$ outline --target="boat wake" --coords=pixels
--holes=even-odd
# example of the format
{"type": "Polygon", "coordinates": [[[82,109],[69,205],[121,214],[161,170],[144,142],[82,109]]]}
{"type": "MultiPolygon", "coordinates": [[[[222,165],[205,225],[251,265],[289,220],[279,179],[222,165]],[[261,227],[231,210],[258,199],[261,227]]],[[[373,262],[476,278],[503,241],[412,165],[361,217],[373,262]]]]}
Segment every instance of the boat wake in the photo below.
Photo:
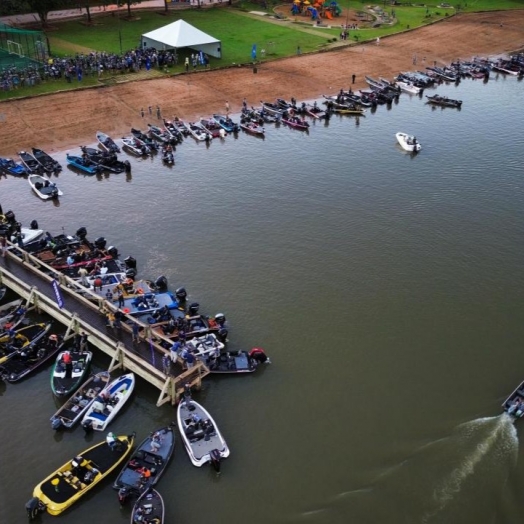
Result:
{"type": "Polygon", "coordinates": [[[506,482],[517,461],[518,445],[516,430],[509,416],[504,414],[498,417],[482,418],[459,425],[451,435],[425,445],[401,463],[378,476],[366,489],[353,490],[338,494],[324,507],[302,513],[297,520],[301,522],[328,523],[346,523],[351,519],[363,524],[381,522],[407,524],[482,523],[491,523],[506,482]]]}

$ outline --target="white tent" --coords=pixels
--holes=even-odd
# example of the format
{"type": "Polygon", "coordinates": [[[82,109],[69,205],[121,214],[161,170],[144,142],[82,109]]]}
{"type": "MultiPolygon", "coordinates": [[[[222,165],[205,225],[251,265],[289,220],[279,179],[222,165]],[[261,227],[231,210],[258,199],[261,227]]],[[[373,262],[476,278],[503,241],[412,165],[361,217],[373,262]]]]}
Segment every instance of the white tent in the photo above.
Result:
{"type": "Polygon", "coordinates": [[[142,35],[142,47],[152,47],[159,50],[189,48],[199,51],[214,57],[221,58],[221,42],[196,28],[181,19],[175,22],[142,35]]]}

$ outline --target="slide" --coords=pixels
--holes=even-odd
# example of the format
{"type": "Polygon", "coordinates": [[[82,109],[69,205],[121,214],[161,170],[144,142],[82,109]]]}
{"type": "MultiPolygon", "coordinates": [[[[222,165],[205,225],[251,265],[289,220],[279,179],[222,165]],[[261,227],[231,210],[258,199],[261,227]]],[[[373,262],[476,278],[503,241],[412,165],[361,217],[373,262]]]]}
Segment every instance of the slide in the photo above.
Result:
{"type": "Polygon", "coordinates": [[[342,10],[337,4],[336,8],[335,13],[336,11],[336,16],[340,16],[341,12],[342,14],[342,10]]]}
{"type": "Polygon", "coordinates": [[[332,13],[328,10],[326,10],[324,14],[325,17],[329,19],[333,19],[333,17],[332,13]]]}

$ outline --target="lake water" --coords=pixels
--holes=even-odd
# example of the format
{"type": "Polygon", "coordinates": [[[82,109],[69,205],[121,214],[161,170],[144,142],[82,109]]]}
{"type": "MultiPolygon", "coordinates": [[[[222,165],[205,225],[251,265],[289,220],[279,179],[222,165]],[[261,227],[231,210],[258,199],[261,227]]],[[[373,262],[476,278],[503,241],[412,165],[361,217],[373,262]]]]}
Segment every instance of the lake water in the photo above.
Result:
{"type": "MultiPolygon", "coordinates": [[[[122,252],[138,259],[140,278],[166,275],[172,288],[184,285],[205,314],[225,313],[230,322],[230,348],[264,347],[273,362],[250,377],[209,377],[195,397],[211,411],[232,449],[219,478],[208,468],[193,468],[179,439],[173,461],[158,486],[166,502],[167,522],[255,524],[290,523],[515,523],[524,519],[522,453],[516,428],[501,414],[501,402],[524,377],[522,298],[524,217],[522,107],[522,81],[495,75],[487,84],[477,80],[438,88],[437,93],[464,100],[462,110],[431,108],[420,98],[402,94],[399,103],[362,118],[334,117],[326,124],[314,121],[308,134],[285,128],[268,126],[265,141],[243,134],[205,145],[188,138],[176,151],[176,166],[165,168],[159,160],[132,160],[132,175],[80,176],[66,167],[56,180],[64,194],[58,206],[37,199],[24,179],[0,179],[0,203],[26,225],[34,218],[52,233],[72,233],[85,224],[90,238],[103,235],[122,252]],[[416,135],[424,148],[414,157],[401,151],[394,138],[397,130],[416,135]]],[[[82,430],[54,434],[48,420],[56,408],[46,370],[18,385],[0,385],[2,459],[0,463],[0,522],[26,523],[24,505],[38,481],[88,446],[82,430]]],[[[176,417],[173,407],[155,408],[158,392],[140,381],[131,403],[110,427],[115,433],[136,431],[138,440],[176,417]]],[[[121,509],[108,480],[59,518],[75,524],[128,522],[131,508],[121,509]]],[[[105,356],[97,356],[96,369],[109,365],[105,356]]]]}

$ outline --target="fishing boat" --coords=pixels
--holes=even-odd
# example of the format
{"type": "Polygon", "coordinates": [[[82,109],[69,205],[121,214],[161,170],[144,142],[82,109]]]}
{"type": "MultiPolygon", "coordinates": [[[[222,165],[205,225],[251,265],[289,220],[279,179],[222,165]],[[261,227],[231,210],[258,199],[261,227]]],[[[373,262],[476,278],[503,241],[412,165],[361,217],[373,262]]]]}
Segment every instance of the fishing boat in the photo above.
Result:
{"type": "Polygon", "coordinates": [[[42,200],[56,199],[64,194],[57,186],[54,182],[52,182],[45,176],[34,174],[30,174],[28,177],[29,184],[33,190],[42,200]]]}
{"type": "Polygon", "coordinates": [[[271,115],[278,117],[282,117],[284,113],[284,111],[279,105],[261,101],[262,107],[265,111],[271,115]]]}
{"type": "Polygon", "coordinates": [[[208,141],[213,138],[211,134],[200,124],[197,122],[192,122],[194,123],[188,122],[190,123],[186,123],[186,127],[189,133],[195,140],[200,141],[208,141]]]}
{"type": "Polygon", "coordinates": [[[59,468],[36,486],[33,492],[33,499],[26,504],[26,508],[30,517],[34,516],[29,510],[40,505],[50,514],[56,516],[63,512],[104,479],[124,461],[131,451],[134,443],[135,434],[115,437],[117,445],[110,447],[105,440],[76,455],[74,459],[69,461],[59,468]]]}
{"type": "Polygon", "coordinates": [[[143,156],[150,155],[151,151],[149,147],[140,140],[133,136],[129,137],[122,137],[123,148],[127,151],[137,156],[143,156]]]}
{"type": "Polygon", "coordinates": [[[82,420],[82,425],[86,431],[94,430],[99,431],[104,431],[108,425],[116,416],[125,403],[130,397],[135,385],[135,375],[131,372],[116,379],[104,389],[87,410],[82,420]]]}
{"type": "Polygon", "coordinates": [[[82,152],[94,163],[102,168],[102,170],[108,171],[114,173],[131,172],[131,165],[128,160],[122,161],[118,160],[116,153],[111,153],[100,151],[100,150],[84,146],[81,146],[82,152]]]}
{"type": "Polygon", "coordinates": [[[160,428],[153,432],[146,438],[142,442],[133,453],[119,474],[113,485],[114,489],[119,490],[119,497],[121,500],[128,495],[140,495],[146,491],[151,487],[157,484],[166,468],[173,454],[175,443],[174,423],[168,426],[160,428]]]}
{"type": "Polygon", "coordinates": [[[208,333],[214,333],[221,342],[225,342],[227,339],[228,331],[225,316],[220,313],[211,318],[191,312],[191,305],[187,315],[182,314],[176,318],[171,317],[168,321],[160,322],[150,325],[151,329],[158,334],[171,339],[178,340],[181,331],[185,333],[186,340],[205,335],[208,333]]]}
{"type": "Polygon", "coordinates": [[[308,130],[309,128],[309,123],[303,119],[300,118],[296,116],[283,116],[282,118],[282,122],[287,125],[293,128],[300,130],[308,130]]]}
{"type": "Polygon", "coordinates": [[[227,444],[214,420],[206,409],[191,398],[190,386],[186,386],[183,400],[179,403],[177,411],[177,419],[179,430],[187,452],[193,465],[200,467],[207,463],[211,463],[216,471],[220,471],[220,467],[221,459],[226,458],[231,454],[227,444]]]}
{"type": "Polygon", "coordinates": [[[140,130],[135,128],[131,128],[131,133],[136,139],[140,141],[144,144],[152,151],[158,151],[158,145],[156,141],[151,138],[151,137],[144,133],[140,130]]]}
{"type": "Polygon", "coordinates": [[[77,389],[84,379],[89,369],[92,358],[92,352],[87,350],[83,351],[70,351],[67,349],[60,352],[57,357],[51,373],[51,387],[55,396],[62,397],[70,395],[73,391],[77,389]]]}
{"type": "Polygon", "coordinates": [[[422,90],[423,88],[415,86],[413,83],[399,80],[395,83],[401,90],[410,94],[419,94],[422,90]]]}
{"type": "Polygon", "coordinates": [[[169,290],[161,293],[144,293],[132,298],[125,299],[123,309],[124,313],[136,316],[150,315],[157,311],[162,309],[167,310],[179,309],[180,305],[176,297],[169,290]]]}
{"type": "Polygon", "coordinates": [[[32,152],[34,157],[43,167],[46,172],[51,173],[56,173],[61,172],[62,168],[61,164],[44,151],[36,148],[32,148],[32,152]]]}
{"type": "Polygon", "coordinates": [[[318,106],[316,102],[313,104],[303,104],[303,113],[315,119],[325,119],[329,118],[329,113],[323,110],[318,106]]]}
{"type": "Polygon", "coordinates": [[[25,151],[20,151],[18,154],[20,158],[22,163],[26,169],[29,174],[38,174],[43,172],[43,167],[33,155],[25,151]]]}
{"type": "Polygon", "coordinates": [[[247,133],[262,138],[266,137],[265,136],[265,131],[264,127],[257,123],[253,122],[246,122],[242,123],[242,121],[240,124],[240,128],[247,133]]]}
{"type": "Polygon", "coordinates": [[[233,121],[230,117],[218,114],[213,114],[214,119],[226,132],[230,133],[234,133],[238,132],[240,128],[238,124],[233,121]]]}
{"type": "Polygon", "coordinates": [[[108,152],[117,153],[122,152],[118,146],[110,136],[100,131],[96,131],[96,137],[103,150],[108,152]]]}
{"type": "Polygon", "coordinates": [[[62,405],[50,419],[51,423],[52,429],[57,430],[61,428],[71,428],[79,421],[98,395],[107,387],[110,379],[110,372],[103,371],[89,377],[70,398],[66,403],[62,405]]]}
{"type": "Polygon", "coordinates": [[[457,100],[448,98],[448,97],[436,94],[431,96],[427,95],[426,96],[428,104],[438,105],[444,107],[461,108],[462,104],[462,100],[457,100]]]}
{"type": "Polygon", "coordinates": [[[26,167],[16,162],[12,159],[8,158],[0,158],[0,171],[6,174],[17,176],[24,176],[28,174],[26,167]]]}
{"type": "Polygon", "coordinates": [[[163,499],[156,489],[150,488],[141,495],[136,501],[131,514],[131,524],[148,521],[155,524],[164,524],[164,514],[165,512],[163,499]]]}
{"type": "Polygon", "coordinates": [[[149,131],[150,135],[157,140],[164,144],[168,144],[172,145],[176,144],[177,141],[171,133],[167,129],[163,129],[157,126],[148,123],[149,131]]]}
{"type": "Polygon", "coordinates": [[[171,145],[164,145],[162,149],[161,155],[162,161],[163,163],[169,165],[173,165],[175,161],[174,156],[173,149],[171,145]]]}
{"type": "Polygon", "coordinates": [[[206,358],[212,355],[218,357],[225,346],[217,338],[215,334],[209,333],[202,336],[198,336],[186,341],[185,348],[197,358],[205,357],[206,358]]]}
{"type": "Polygon", "coordinates": [[[46,323],[38,323],[29,325],[16,330],[13,336],[9,331],[15,328],[10,328],[10,330],[0,336],[0,364],[3,364],[16,355],[22,349],[32,344],[36,344],[39,340],[43,338],[49,330],[51,326],[50,322],[46,323]]]}
{"type": "Polygon", "coordinates": [[[41,337],[36,343],[34,341],[17,351],[7,360],[0,366],[0,375],[5,380],[11,383],[17,382],[42,366],[59,352],[63,345],[63,337],[53,334],[48,337],[41,337]]]}
{"type": "Polygon", "coordinates": [[[100,173],[104,169],[92,160],[86,155],[82,157],[74,155],[66,154],[66,160],[68,164],[76,168],[89,175],[94,175],[100,173]]]}
{"type": "Polygon", "coordinates": [[[172,121],[164,119],[163,121],[166,129],[172,136],[176,141],[178,143],[182,143],[184,136],[188,136],[188,132],[185,123],[177,118],[172,121]]]}
{"type": "Polygon", "coordinates": [[[213,138],[224,138],[227,134],[226,130],[216,122],[213,118],[209,119],[200,118],[199,123],[204,127],[206,131],[208,131],[213,138]]]}
{"type": "MultiPolygon", "coordinates": [[[[18,299],[5,304],[0,307],[0,341],[4,336],[3,329],[15,329],[16,327],[21,321],[25,316],[27,309],[22,306],[22,299],[18,299]]],[[[6,289],[5,287],[2,289],[6,289]]]]}
{"type": "Polygon", "coordinates": [[[524,416],[524,382],[522,382],[505,400],[502,405],[504,412],[511,416],[514,421],[524,416]]]}
{"type": "Polygon", "coordinates": [[[211,373],[220,374],[241,374],[252,373],[258,368],[261,363],[270,363],[269,359],[263,350],[259,348],[254,348],[250,351],[233,351],[222,353],[216,356],[212,354],[202,358],[211,373]]]}
{"type": "Polygon", "coordinates": [[[397,140],[400,145],[405,151],[412,152],[417,152],[421,150],[421,145],[418,141],[415,136],[410,135],[401,132],[397,132],[395,136],[397,140]]]}

